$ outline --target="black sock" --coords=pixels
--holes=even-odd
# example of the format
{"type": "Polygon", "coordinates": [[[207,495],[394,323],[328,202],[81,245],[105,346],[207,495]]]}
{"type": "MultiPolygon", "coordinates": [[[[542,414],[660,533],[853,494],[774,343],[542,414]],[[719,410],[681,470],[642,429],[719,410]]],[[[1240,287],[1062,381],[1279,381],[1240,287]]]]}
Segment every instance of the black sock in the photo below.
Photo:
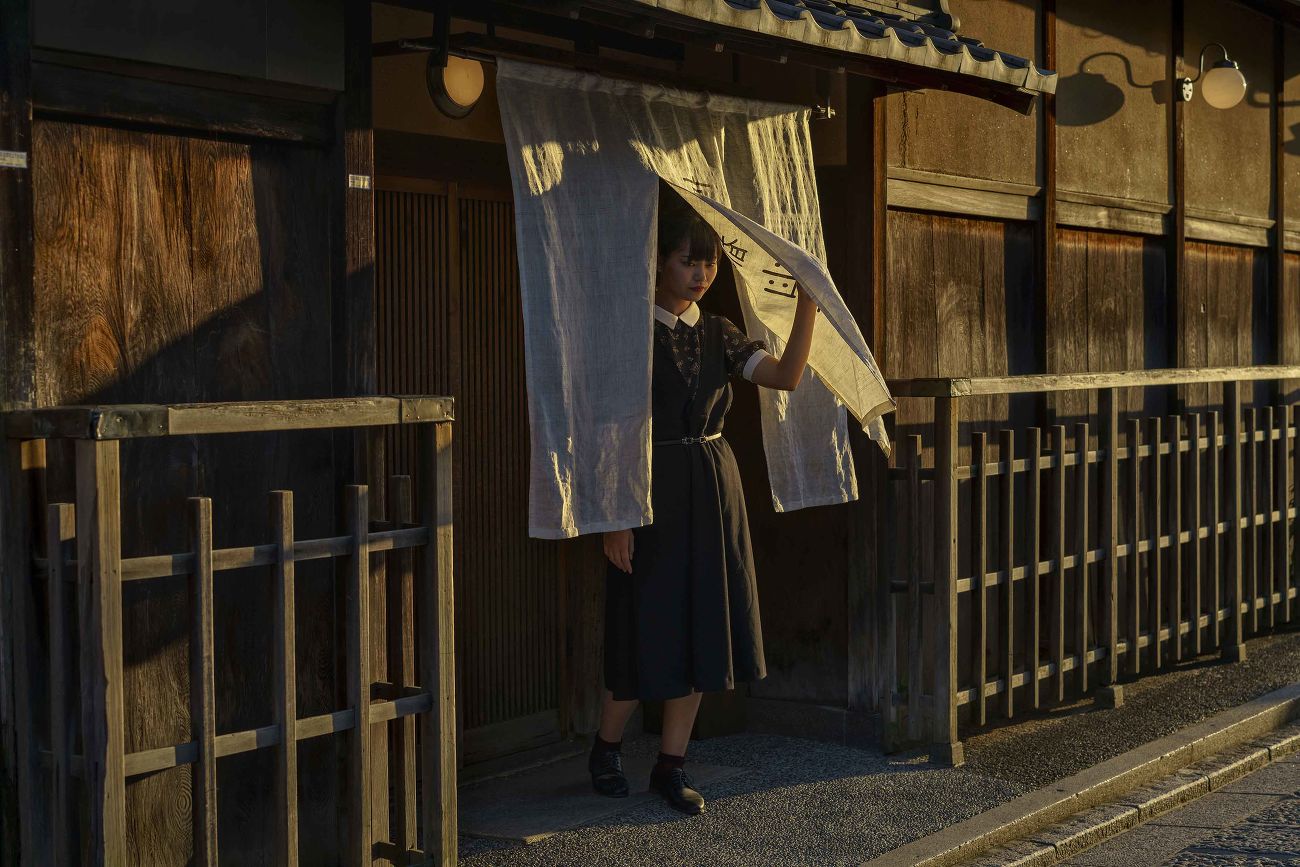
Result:
{"type": "Polygon", "coordinates": [[[607,752],[616,752],[621,750],[622,741],[614,742],[610,742],[603,740],[597,732],[594,739],[592,754],[595,755],[607,752]]]}
{"type": "Polygon", "coordinates": [[[659,752],[657,762],[653,769],[652,773],[656,775],[661,775],[666,773],[675,768],[683,768],[685,760],[685,755],[680,756],[659,752]]]}

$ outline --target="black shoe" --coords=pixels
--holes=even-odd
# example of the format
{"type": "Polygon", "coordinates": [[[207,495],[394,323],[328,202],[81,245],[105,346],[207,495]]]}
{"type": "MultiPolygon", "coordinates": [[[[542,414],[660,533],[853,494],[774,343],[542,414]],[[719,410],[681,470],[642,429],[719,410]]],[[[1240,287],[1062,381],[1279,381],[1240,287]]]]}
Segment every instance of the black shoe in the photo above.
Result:
{"type": "Polygon", "coordinates": [[[594,790],[599,794],[609,797],[627,797],[629,792],[627,779],[622,768],[621,752],[614,750],[593,754],[589,757],[589,766],[594,790]]]}
{"type": "Polygon", "coordinates": [[[662,774],[651,773],[650,791],[656,791],[675,809],[691,815],[702,813],[705,805],[704,799],[700,793],[693,788],[693,782],[688,774],[681,768],[674,768],[662,774]]]}

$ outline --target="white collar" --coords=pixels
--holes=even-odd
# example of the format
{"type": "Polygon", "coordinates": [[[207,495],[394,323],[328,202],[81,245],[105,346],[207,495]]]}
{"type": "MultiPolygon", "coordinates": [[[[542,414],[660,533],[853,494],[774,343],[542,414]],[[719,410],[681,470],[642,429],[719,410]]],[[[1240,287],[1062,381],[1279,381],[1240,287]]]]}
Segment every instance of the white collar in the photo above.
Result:
{"type": "Polygon", "coordinates": [[[666,325],[671,329],[675,328],[679,319],[690,327],[694,327],[700,319],[700,309],[695,302],[690,302],[685,311],[679,316],[672,313],[656,304],[654,308],[655,318],[666,325]]]}

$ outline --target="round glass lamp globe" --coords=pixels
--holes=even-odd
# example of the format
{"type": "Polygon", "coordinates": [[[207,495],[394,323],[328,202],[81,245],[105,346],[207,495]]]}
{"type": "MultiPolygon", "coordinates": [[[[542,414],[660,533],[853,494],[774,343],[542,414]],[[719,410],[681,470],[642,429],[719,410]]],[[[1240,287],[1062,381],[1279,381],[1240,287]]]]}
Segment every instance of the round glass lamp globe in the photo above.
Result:
{"type": "Polygon", "coordinates": [[[483,68],[480,61],[452,56],[448,58],[447,66],[443,74],[443,85],[447,96],[459,106],[465,109],[472,108],[482,96],[485,81],[483,68]]]}
{"type": "Polygon", "coordinates": [[[1235,63],[1221,62],[1206,73],[1201,86],[1204,99],[1213,107],[1219,109],[1229,109],[1237,105],[1244,98],[1247,87],[1246,79],[1235,63]]]}

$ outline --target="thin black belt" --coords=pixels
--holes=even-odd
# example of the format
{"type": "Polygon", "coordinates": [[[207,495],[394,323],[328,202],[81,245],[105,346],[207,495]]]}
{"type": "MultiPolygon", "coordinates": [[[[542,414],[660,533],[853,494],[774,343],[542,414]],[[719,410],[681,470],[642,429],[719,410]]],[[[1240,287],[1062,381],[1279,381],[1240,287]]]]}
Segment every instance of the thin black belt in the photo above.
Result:
{"type": "Polygon", "coordinates": [[[688,444],[700,444],[721,438],[722,432],[712,434],[700,437],[683,437],[679,439],[653,441],[653,445],[688,444]]]}

